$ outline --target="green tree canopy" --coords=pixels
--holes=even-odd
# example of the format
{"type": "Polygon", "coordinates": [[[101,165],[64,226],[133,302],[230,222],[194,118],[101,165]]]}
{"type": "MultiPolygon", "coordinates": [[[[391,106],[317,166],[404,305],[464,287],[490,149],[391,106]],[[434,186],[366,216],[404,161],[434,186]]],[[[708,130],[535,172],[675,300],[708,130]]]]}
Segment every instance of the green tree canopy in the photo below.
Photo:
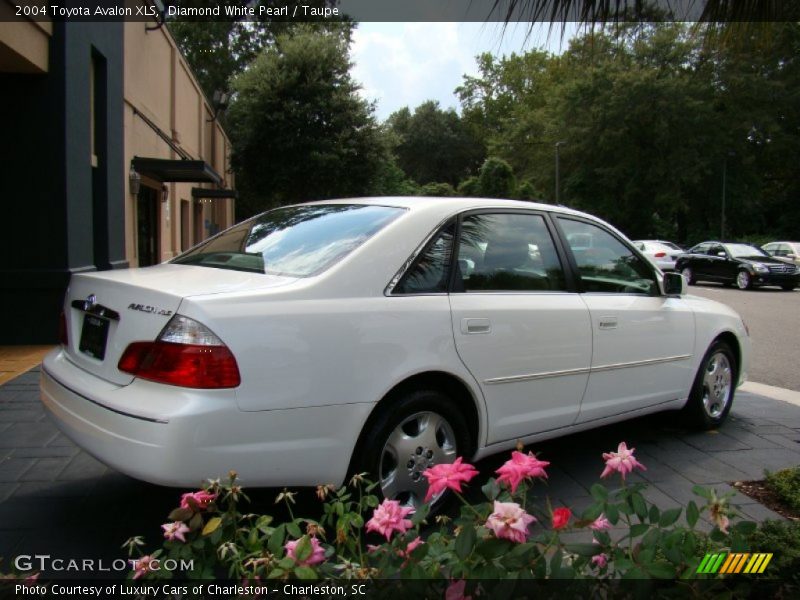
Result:
{"type": "Polygon", "coordinates": [[[433,182],[447,182],[453,187],[479,166],[485,154],[483,144],[468,125],[464,123],[454,109],[442,110],[437,101],[427,101],[417,107],[412,114],[408,108],[404,108],[392,114],[386,122],[394,140],[394,150],[398,164],[408,176],[421,185],[433,182]]]}
{"type": "Polygon", "coordinates": [[[328,29],[322,31],[310,26],[304,26],[291,34],[280,34],[234,82],[235,99],[229,110],[228,119],[233,148],[232,163],[242,195],[238,208],[241,214],[251,214],[266,207],[300,201],[361,195],[369,191],[387,157],[387,149],[373,116],[371,106],[358,95],[358,88],[349,73],[348,36],[328,29]]]}

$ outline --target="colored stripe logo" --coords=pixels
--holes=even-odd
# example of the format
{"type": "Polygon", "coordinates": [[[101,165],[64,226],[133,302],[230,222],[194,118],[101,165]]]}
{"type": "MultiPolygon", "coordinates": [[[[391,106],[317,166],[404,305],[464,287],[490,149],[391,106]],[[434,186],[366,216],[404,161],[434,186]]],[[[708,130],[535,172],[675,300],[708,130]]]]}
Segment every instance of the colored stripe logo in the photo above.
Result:
{"type": "Polygon", "coordinates": [[[697,569],[696,573],[701,574],[736,574],[740,573],[751,574],[762,574],[771,560],[773,553],[722,553],[716,553],[706,554],[697,569]]]}

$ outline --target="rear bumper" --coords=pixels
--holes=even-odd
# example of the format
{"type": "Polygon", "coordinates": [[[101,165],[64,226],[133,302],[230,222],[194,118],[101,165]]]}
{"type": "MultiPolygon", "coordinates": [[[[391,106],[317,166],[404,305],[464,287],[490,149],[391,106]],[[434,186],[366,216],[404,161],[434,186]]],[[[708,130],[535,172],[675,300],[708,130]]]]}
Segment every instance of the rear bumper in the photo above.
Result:
{"type": "Polygon", "coordinates": [[[365,420],[372,404],[354,404],[245,413],[238,410],[233,391],[190,390],[138,380],[127,386],[115,386],[87,373],[69,361],[59,349],[44,358],[41,381],[41,398],[52,419],[66,436],[105,464],[135,478],[166,486],[193,487],[210,478],[225,477],[230,470],[238,471],[243,486],[298,486],[340,482],[344,480],[358,431],[352,430],[365,420]],[[137,397],[151,406],[161,405],[160,414],[135,414],[120,408],[126,404],[134,408],[137,397]]]}

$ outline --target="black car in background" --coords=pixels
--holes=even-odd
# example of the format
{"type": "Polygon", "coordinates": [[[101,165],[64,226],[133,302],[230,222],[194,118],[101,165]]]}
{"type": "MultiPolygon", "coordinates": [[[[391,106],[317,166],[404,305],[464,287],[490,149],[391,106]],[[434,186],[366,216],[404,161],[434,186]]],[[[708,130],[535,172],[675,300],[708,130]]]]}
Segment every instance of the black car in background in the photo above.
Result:
{"type": "Polygon", "coordinates": [[[695,246],[679,257],[676,262],[676,270],[683,275],[688,284],[693,284],[699,281],[717,282],[736,285],[741,289],[750,289],[757,286],[779,286],[785,290],[793,290],[800,282],[800,267],[772,257],[758,247],[744,243],[734,243],[711,241],[706,241],[695,246]]]}

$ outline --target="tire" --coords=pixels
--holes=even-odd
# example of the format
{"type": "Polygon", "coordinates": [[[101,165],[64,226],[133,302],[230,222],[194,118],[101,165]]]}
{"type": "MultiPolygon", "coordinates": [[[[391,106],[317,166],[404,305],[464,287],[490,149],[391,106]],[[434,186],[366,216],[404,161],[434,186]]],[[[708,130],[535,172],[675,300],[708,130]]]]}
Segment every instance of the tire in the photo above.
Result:
{"type": "MultiPolygon", "coordinates": [[[[369,472],[369,478],[379,483],[376,489],[384,498],[399,500],[402,505],[416,507],[424,503],[424,498],[427,491],[427,481],[422,474],[425,469],[436,464],[451,463],[460,455],[468,455],[472,447],[468,426],[464,416],[449,397],[436,390],[417,390],[402,395],[390,402],[375,419],[368,423],[357,451],[356,472],[369,472]]],[[[443,504],[446,494],[442,494],[431,501],[434,510],[443,504]]]]}
{"type": "Polygon", "coordinates": [[[739,289],[744,290],[752,289],[753,285],[752,282],[752,278],[746,270],[741,270],[737,275],[736,284],[739,289]]]}
{"type": "Polygon", "coordinates": [[[795,289],[796,285],[794,284],[785,284],[781,286],[784,291],[792,291],[795,289]]]}
{"type": "Polygon", "coordinates": [[[680,272],[686,281],[688,285],[694,285],[696,282],[692,269],[688,266],[684,266],[680,272]]]}
{"type": "Polygon", "coordinates": [[[732,406],[738,377],[738,365],[734,354],[729,345],[717,339],[709,348],[704,357],[694,381],[688,400],[682,412],[683,421],[688,426],[700,429],[712,429],[720,426],[725,420],[732,406]]]}

